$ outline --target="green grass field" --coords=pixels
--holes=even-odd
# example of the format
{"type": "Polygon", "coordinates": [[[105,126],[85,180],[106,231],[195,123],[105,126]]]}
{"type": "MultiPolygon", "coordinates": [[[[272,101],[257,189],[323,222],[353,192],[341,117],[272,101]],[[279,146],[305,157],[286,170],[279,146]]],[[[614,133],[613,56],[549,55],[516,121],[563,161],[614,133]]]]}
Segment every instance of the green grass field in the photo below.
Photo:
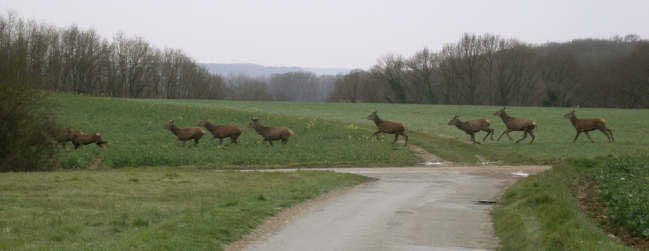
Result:
{"type": "MultiPolygon", "coordinates": [[[[136,250],[185,249],[189,246],[204,249],[217,250],[240,237],[264,219],[287,207],[339,187],[357,184],[366,180],[359,176],[317,171],[273,174],[253,172],[238,173],[226,170],[294,167],[361,166],[414,166],[420,161],[402,142],[391,145],[392,135],[384,135],[380,141],[366,139],[377,129],[366,117],[375,109],[382,119],[402,122],[408,126],[409,144],[418,145],[446,160],[461,164],[472,164],[480,161],[477,156],[504,164],[537,164],[578,158],[591,160],[599,156],[641,155],[649,150],[649,110],[583,109],[576,111],[579,118],[600,117],[607,120],[617,142],[609,144],[601,132],[591,132],[595,145],[583,135],[573,144],[575,132],[570,122],[562,117],[569,108],[507,107],[508,115],[529,118],[538,123],[535,142],[530,145],[528,140],[515,144],[507,138],[478,145],[470,144],[468,135],[446,124],[456,114],[463,120],[485,118],[493,121],[497,139],[505,128],[503,122],[491,114],[502,107],[426,105],[264,102],[181,100],[149,100],[100,98],[58,93],[52,97],[60,103],[59,115],[63,124],[87,132],[100,132],[109,146],[103,150],[94,145],[83,146],[78,150],[60,151],[58,171],[49,173],[3,173],[0,182],[0,250],[86,250],[136,250]],[[211,144],[209,132],[201,139],[198,148],[188,150],[174,145],[175,135],[161,128],[172,118],[178,127],[193,127],[206,116],[214,124],[230,124],[244,128],[252,117],[259,117],[261,125],[290,127],[295,133],[285,147],[261,145],[261,136],[247,129],[238,140],[239,145],[231,146],[227,138],[222,147],[211,144]]],[[[568,168],[569,163],[562,162],[563,167],[522,180],[508,190],[494,215],[494,225],[505,250],[550,250],[573,247],[577,250],[605,247],[615,250],[624,248],[609,242],[572,202],[572,188],[584,177],[580,167],[568,168]]],[[[522,138],[522,132],[511,132],[513,139],[522,138]]],[[[482,132],[475,136],[480,140],[486,133],[482,132]]]]}
{"type": "Polygon", "coordinates": [[[64,94],[55,96],[61,104],[60,117],[63,123],[86,132],[100,132],[108,143],[107,150],[103,151],[94,145],[84,146],[75,151],[61,152],[60,168],[84,168],[92,165],[100,157],[102,166],[111,167],[172,166],[193,166],[226,169],[321,166],[399,166],[416,164],[417,160],[411,152],[398,146],[379,141],[367,141],[367,132],[355,126],[323,120],[298,116],[280,115],[270,115],[257,112],[243,112],[230,108],[214,108],[160,104],[121,99],[88,97],[64,94]],[[261,117],[259,123],[266,126],[287,126],[295,133],[284,147],[277,141],[274,147],[262,144],[262,138],[253,130],[247,130],[239,137],[237,146],[231,146],[227,138],[221,147],[210,142],[212,135],[208,131],[201,139],[197,148],[181,149],[182,142],[175,144],[176,137],[172,132],[161,128],[171,119],[175,119],[175,125],[179,127],[194,127],[205,118],[209,118],[213,124],[224,124],[235,125],[244,129],[253,116],[261,117]]]}
{"type": "MultiPolygon", "coordinates": [[[[552,159],[577,158],[591,158],[598,156],[644,153],[649,150],[649,110],[600,109],[590,108],[581,108],[576,111],[577,118],[589,118],[598,117],[607,120],[607,127],[612,130],[616,143],[610,144],[604,135],[597,130],[590,133],[596,144],[591,143],[583,132],[575,143],[571,143],[577,133],[569,120],[562,117],[572,109],[566,108],[524,107],[508,107],[506,110],[509,116],[528,118],[536,122],[538,126],[534,133],[537,137],[533,144],[529,145],[529,138],[515,145],[504,136],[500,141],[488,141],[480,148],[494,152],[517,154],[526,159],[530,159],[534,162],[552,159]]],[[[494,139],[498,139],[506,128],[501,119],[492,114],[502,107],[398,104],[306,103],[288,102],[253,102],[231,101],[179,100],[141,100],[145,102],[160,104],[172,104],[211,108],[225,108],[245,112],[262,114],[288,115],[337,121],[361,125],[374,126],[373,122],[365,119],[371,112],[376,111],[382,119],[402,122],[411,130],[456,138],[464,142],[469,142],[469,136],[453,126],[446,125],[457,114],[462,121],[480,118],[488,119],[495,123],[491,126],[495,131],[494,139]]],[[[522,138],[522,132],[513,132],[509,134],[516,140],[522,138]]],[[[475,136],[481,140],[487,133],[481,132],[475,136]]]]}
{"type": "Polygon", "coordinates": [[[320,171],[279,172],[219,172],[189,168],[132,168],[100,171],[70,171],[31,173],[1,173],[0,185],[0,250],[220,250],[229,243],[237,240],[259,224],[282,209],[340,187],[356,185],[369,179],[362,176],[320,171]]]}

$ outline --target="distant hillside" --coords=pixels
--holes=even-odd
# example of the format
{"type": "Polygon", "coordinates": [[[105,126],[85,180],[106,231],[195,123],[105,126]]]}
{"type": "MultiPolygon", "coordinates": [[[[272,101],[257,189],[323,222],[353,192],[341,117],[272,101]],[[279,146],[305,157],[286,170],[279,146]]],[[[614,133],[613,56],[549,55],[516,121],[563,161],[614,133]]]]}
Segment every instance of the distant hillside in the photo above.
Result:
{"type": "Polygon", "coordinates": [[[220,74],[224,76],[228,75],[230,73],[237,74],[244,74],[253,77],[269,76],[272,74],[280,74],[290,72],[311,72],[317,75],[324,75],[328,74],[333,75],[340,73],[346,73],[352,70],[348,69],[324,68],[310,68],[266,66],[254,64],[218,64],[208,63],[203,65],[212,73],[220,74]]]}

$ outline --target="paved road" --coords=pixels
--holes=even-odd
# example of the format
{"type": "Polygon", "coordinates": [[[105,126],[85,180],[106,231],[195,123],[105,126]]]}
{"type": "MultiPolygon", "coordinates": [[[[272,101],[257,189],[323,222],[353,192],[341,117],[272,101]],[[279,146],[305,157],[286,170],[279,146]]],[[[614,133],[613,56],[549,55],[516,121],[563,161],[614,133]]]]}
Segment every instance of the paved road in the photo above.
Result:
{"type": "Polygon", "coordinates": [[[360,168],[328,169],[340,172],[348,172],[378,178],[378,180],[316,206],[299,216],[294,221],[270,236],[250,245],[247,250],[259,251],[264,250],[302,251],[307,250],[400,250],[495,250],[498,246],[498,241],[494,236],[489,212],[494,205],[476,203],[477,200],[495,200],[504,189],[521,177],[511,173],[516,172],[536,173],[550,168],[545,166],[528,166],[524,167],[440,167],[434,168],[424,167],[402,168],[360,168]]]}

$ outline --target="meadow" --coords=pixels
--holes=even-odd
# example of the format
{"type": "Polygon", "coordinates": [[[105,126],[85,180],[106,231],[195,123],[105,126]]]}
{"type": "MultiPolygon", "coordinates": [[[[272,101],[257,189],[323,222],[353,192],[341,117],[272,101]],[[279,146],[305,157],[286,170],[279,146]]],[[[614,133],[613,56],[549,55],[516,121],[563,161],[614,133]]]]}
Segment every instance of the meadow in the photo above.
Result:
{"type": "MultiPolygon", "coordinates": [[[[593,158],[597,156],[614,156],[645,153],[649,150],[649,110],[579,108],[576,112],[577,118],[604,118],[607,122],[607,127],[612,130],[616,142],[611,144],[600,131],[589,132],[595,144],[589,141],[583,132],[573,145],[576,132],[570,121],[562,117],[572,109],[570,108],[530,107],[506,107],[506,113],[513,117],[530,118],[538,124],[534,132],[537,139],[530,145],[530,137],[516,145],[505,136],[499,141],[488,140],[483,145],[475,147],[480,151],[484,151],[483,156],[496,162],[499,158],[490,158],[490,154],[518,155],[525,163],[541,163],[557,159],[578,158],[593,158]]],[[[469,136],[453,126],[446,125],[457,114],[461,121],[480,118],[484,118],[494,122],[491,127],[495,132],[494,139],[497,140],[506,128],[501,119],[492,114],[503,107],[487,106],[436,105],[400,104],[328,103],[262,102],[187,100],[142,100],[140,101],[158,104],[171,104],[220,109],[226,108],[244,112],[276,115],[274,116],[287,115],[336,121],[375,128],[373,122],[365,119],[375,110],[383,120],[398,121],[403,123],[412,131],[418,131],[434,135],[440,138],[450,138],[469,143],[469,136]]],[[[522,132],[510,132],[515,141],[522,138],[522,132]]],[[[481,132],[475,135],[481,140],[487,133],[481,132]]],[[[426,149],[435,154],[435,149],[426,149]]],[[[415,141],[417,136],[410,139],[415,141]]]]}
{"type": "MultiPolygon", "coordinates": [[[[582,108],[577,111],[578,118],[599,117],[606,119],[617,142],[610,144],[601,132],[591,132],[595,145],[583,135],[573,144],[575,130],[564,116],[571,108],[510,107],[506,110],[510,116],[530,118],[538,124],[535,143],[529,144],[529,138],[516,145],[506,138],[477,145],[470,144],[469,135],[447,124],[455,114],[462,120],[485,118],[493,121],[494,139],[498,138],[505,128],[503,122],[492,114],[501,107],[394,104],[366,104],[124,99],[66,94],[57,94],[52,97],[60,103],[59,117],[63,125],[89,132],[100,132],[108,143],[106,150],[93,145],[83,146],[79,150],[60,151],[58,171],[48,173],[3,173],[0,182],[0,250],[82,250],[119,250],[202,249],[219,250],[282,209],[340,187],[355,185],[368,180],[361,176],[314,171],[289,173],[233,172],[229,170],[295,167],[303,170],[309,167],[382,166],[416,166],[421,160],[401,141],[391,145],[393,135],[383,135],[380,141],[366,139],[376,131],[376,126],[365,118],[375,110],[382,119],[402,122],[408,126],[409,142],[458,165],[479,163],[484,160],[507,164],[558,163],[553,170],[523,179],[507,190],[493,214],[496,233],[501,240],[503,250],[555,249],[569,246],[581,251],[604,246],[610,250],[625,250],[623,246],[614,243],[598,230],[597,225],[589,221],[574,203],[574,190],[583,182],[603,173],[600,181],[621,185],[619,173],[604,173],[606,166],[600,159],[615,160],[646,153],[649,148],[649,112],[645,110],[596,109],[582,108]],[[209,132],[201,139],[198,148],[184,149],[174,143],[176,136],[161,127],[173,118],[177,127],[193,127],[206,117],[214,124],[236,125],[244,129],[252,117],[260,117],[259,123],[265,126],[287,126],[295,132],[286,146],[261,144],[262,137],[252,130],[245,130],[234,147],[226,138],[222,147],[211,143],[209,132]],[[573,164],[574,160],[598,163],[585,167],[573,164]]],[[[609,197],[620,198],[630,189],[628,185],[619,191],[609,197]]],[[[522,132],[511,132],[515,140],[522,137],[522,132]]],[[[636,228],[642,233],[647,225],[637,224],[636,228]]],[[[481,141],[486,133],[480,132],[475,137],[481,141]]],[[[633,182],[644,184],[646,177],[633,182]]]]}
{"type": "Polygon", "coordinates": [[[257,172],[209,171],[192,168],[124,168],[99,171],[85,170],[31,173],[1,173],[0,185],[0,250],[220,250],[229,243],[237,240],[268,218],[285,208],[338,188],[355,185],[369,180],[362,176],[321,171],[272,172],[257,172]]]}
{"type": "MultiPolygon", "coordinates": [[[[87,97],[78,95],[64,94],[54,96],[61,104],[59,115],[64,125],[79,129],[86,133],[100,132],[104,141],[109,141],[105,151],[93,145],[83,146],[74,151],[61,151],[59,168],[114,167],[112,168],[154,166],[190,166],[226,169],[325,166],[394,166],[415,165],[417,160],[413,153],[395,145],[390,145],[385,142],[366,139],[367,132],[351,124],[345,124],[314,118],[284,115],[272,115],[255,112],[242,112],[229,107],[211,108],[197,106],[160,104],[123,99],[87,97]],[[238,138],[238,145],[231,145],[229,139],[225,139],[222,146],[218,146],[218,139],[211,143],[212,134],[208,132],[200,139],[198,147],[187,150],[181,149],[182,142],[174,142],[177,138],[172,132],[161,128],[170,120],[174,119],[177,127],[194,127],[206,117],[214,124],[224,124],[235,125],[244,129],[252,117],[260,117],[259,123],[265,126],[287,126],[295,133],[284,147],[276,141],[274,147],[262,143],[262,138],[253,130],[247,130],[238,138]]],[[[185,145],[191,145],[193,140],[185,145]]]]}

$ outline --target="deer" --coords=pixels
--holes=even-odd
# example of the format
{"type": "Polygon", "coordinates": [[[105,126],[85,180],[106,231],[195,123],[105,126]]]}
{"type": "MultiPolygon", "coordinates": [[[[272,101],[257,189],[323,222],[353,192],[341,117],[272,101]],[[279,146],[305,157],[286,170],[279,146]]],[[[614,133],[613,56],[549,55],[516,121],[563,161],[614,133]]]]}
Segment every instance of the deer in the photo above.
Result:
{"type": "Polygon", "coordinates": [[[75,147],[74,149],[77,150],[80,146],[84,145],[93,144],[97,144],[100,148],[104,148],[102,144],[106,144],[109,142],[102,141],[102,135],[99,133],[87,133],[89,134],[81,133],[76,133],[69,127],[67,128],[66,129],[67,133],[75,147]]]}
{"type": "Polygon", "coordinates": [[[262,143],[269,142],[271,146],[274,146],[272,141],[281,140],[283,146],[288,142],[288,138],[293,135],[293,131],[286,127],[264,127],[258,123],[259,117],[252,117],[251,122],[245,127],[247,128],[254,129],[257,133],[263,137],[262,143]]]}
{"type": "MultiPolygon", "coordinates": [[[[61,145],[64,150],[68,150],[66,146],[67,142],[72,140],[71,137],[66,128],[55,129],[49,125],[43,126],[43,130],[53,138],[56,142],[55,147],[58,147],[58,145],[61,145]]],[[[71,129],[71,133],[79,135],[84,133],[79,130],[75,129],[71,129]]]]}
{"type": "Polygon", "coordinates": [[[207,117],[196,125],[200,127],[204,127],[213,134],[213,138],[210,139],[213,144],[213,140],[217,138],[219,139],[219,145],[222,145],[223,138],[230,138],[232,144],[237,145],[236,139],[242,134],[242,129],[236,126],[230,125],[214,125],[209,122],[207,117]]]}
{"type": "Polygon", "coordinates": [[[523,140],[527,138],[528,132],[532,139],[530,144],[534,141],[535,137],[532,131],[537,127],[536,123],[529,119],[512,117],[508,116],[505,111],[506,107],[504,107],[492,114],[495,116],[500,117],[505,124],[507,128],[501,135],[498,139],[498,142],[502,137],[505,133],[509,139],[514,140],[510,137],[509,132],[514,131],[524,131],[524,137],[514,143],[516,144],[523,140]]]}
{"type": "Polygon", "coordinates": [[[480,119],[470,120],[463,122],[459,120],[459,115],[455,115],[452,120],[448,122],[448,125],[454,125],[459,129],[470,135],[471,140],[474,144],[482,144],[475,141],[475,133],[480,131],[484,131],[488,133],[483,139],[483,143],[490,134],[492,142],[493,140],[494,129],[490,129],[490,125],[494,123],[486,119],[480,119]]]}
{"type": "Polygon", "coordinates": [[[569,119],[575,128],[577,133],[573,141],[573,144],[583,131],[592,143],[594,142],[589,135],[588,131],[600,130],[608,139],[610,143],[615,141],[611,130],[606,128],[606,120],[600,118],[578,119],[575,114],[575,111],[579,108],[579,106],[568,113],[563,116],[565,119],[569,119]]]}
{"type": "Polygon", "coordinates": [[[195,143],[189,146],[187,149],[190,149],[193,145],[196,149],[199,142],[199,140],[205,133],[205,131],[198,127],[177,128],[174,124],[174,120],[172,118],[162,129],[169,130],[177,136],[177,138],[174,142],[176,146],[178,141],[182,141],[183,143],[182,147],[184,148],[187,140],[194,139],[195,143]]]}
{"type": "Polygon", "coordinates": [[[375,135],[377,140],[379,139],[378,134],[380,133],[395,134],[395,139],[391,144],[395,143],[400,135],[405,138],[405,142],[404,146],[406,146],[408,141],[408,136],[403,132],[408,128],[401,123],[397,122],[387,121],[381,120],[377,114],[377,111],[375,111],[367,117],[367,120],[373,120],[379,129],[373,135],[368,138],[370,141],[375,135]]]}

